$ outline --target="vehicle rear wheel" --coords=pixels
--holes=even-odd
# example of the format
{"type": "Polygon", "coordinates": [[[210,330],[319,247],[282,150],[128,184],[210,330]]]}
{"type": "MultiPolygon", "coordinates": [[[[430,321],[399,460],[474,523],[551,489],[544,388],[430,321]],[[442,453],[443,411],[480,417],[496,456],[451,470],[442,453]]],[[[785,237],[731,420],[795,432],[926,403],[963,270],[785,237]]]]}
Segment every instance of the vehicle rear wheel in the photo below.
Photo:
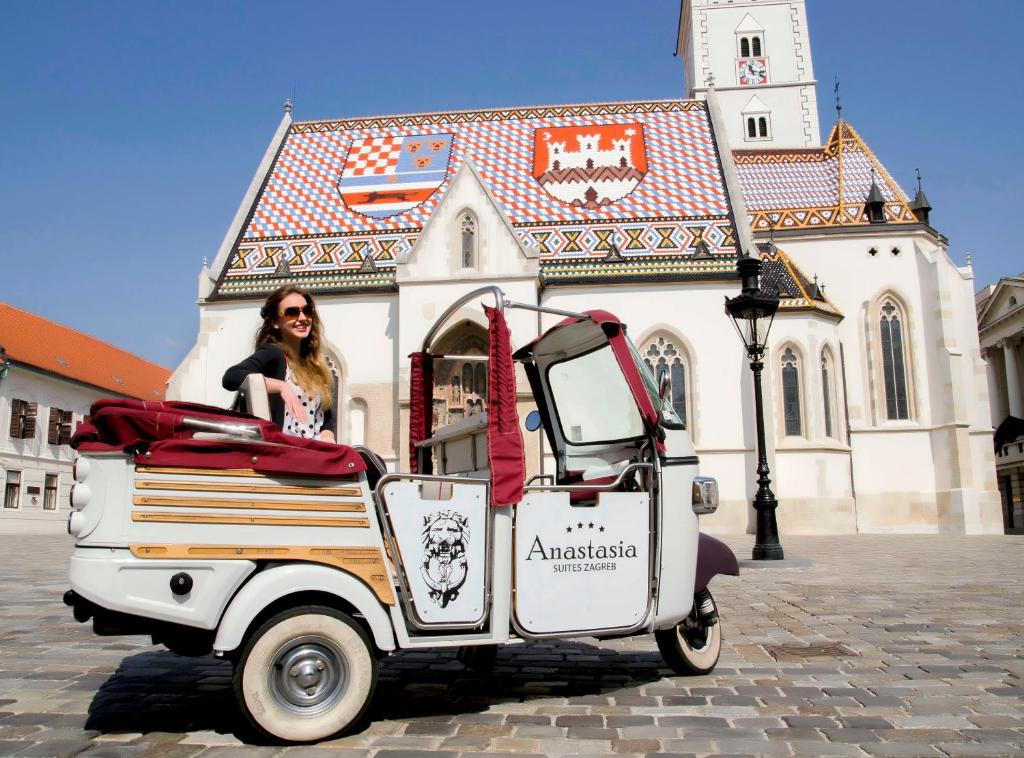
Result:
{"type": "Polygon", "coordinates": [[[667,665],[677,673],[683,675],[701,675],[709,673],[715,668],[720,655],[722,644],[721,623],[709,591],[705,590],[695,598],[694,607],[688,617],[674,627],[655,631],[656,640],[660,651],[667,665]]]}
{"type": "Polygon", "coordinates": [[[345,730],[358,719],[370,701],[377,679],[377,664],[367,633],[347,615],[331,608],[319,606],[302,606],[282,612],[265,621],[246,642],[234,671],[234,687],[242,712],[251,725],[267,736],[287,742],[310,742],[324,739],[345,730]]]}

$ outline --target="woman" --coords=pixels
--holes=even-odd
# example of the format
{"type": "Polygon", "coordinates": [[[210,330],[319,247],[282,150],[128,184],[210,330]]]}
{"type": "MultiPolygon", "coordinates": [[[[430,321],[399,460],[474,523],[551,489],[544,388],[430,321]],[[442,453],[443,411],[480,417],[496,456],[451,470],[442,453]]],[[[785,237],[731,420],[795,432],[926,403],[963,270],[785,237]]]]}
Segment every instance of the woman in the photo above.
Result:
{"type": "Polygon", "coordinates": [[[304,291],[294,286],[284,286],[271,293],[260,312],[263,322],[256,335],[254,353],[225,372],[222,382],[225,389],[237,391],[249,374],[262,374],[265,379],[272,419],[286,434],[334,442],[334,415],[332,405],[333,378],[322,356],[322,327],[312,297],[304,291]]]}

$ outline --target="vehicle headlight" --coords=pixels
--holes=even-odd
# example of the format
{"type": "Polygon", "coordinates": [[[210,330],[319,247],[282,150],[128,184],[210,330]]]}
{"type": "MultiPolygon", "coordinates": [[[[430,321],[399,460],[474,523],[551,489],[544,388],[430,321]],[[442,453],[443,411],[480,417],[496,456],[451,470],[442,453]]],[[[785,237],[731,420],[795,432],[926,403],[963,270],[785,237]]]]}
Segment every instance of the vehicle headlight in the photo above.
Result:
{"type": "Polygon", "coordinates": [[[73,479],[77,482],[84,482],[89,475],[90,474],[91,466],[89,459],[82,457],[77,457],[73,464],[72,471],[73,479]]]}
{"type": "Polygon", "coordinates": [[[70,497],[70,504],[72,509],[77,510],[81,510],[87,506],[91,499],[91,491],[87,484],[79,482],[72,486],[70,497]]]}

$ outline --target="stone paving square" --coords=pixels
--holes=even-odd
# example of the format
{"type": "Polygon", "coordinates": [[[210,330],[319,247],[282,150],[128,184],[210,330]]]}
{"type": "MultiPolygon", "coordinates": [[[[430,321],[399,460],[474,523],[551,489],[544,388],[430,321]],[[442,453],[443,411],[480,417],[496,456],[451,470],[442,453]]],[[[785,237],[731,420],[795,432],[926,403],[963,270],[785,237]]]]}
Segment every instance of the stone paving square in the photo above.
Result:
{"type": "MultiPolygon", "coordinates": [[[[61,603],[72,540],[53,536],[1,535],[7,575],[0,591],[0,756],[88,756],[92,758],[254,756],[377,758],[462,758],[499,754],[529,756],[1024,756],[1024,542],[1021,537],[878,536],[782,537],[788,556],[812,559],[805,568],[747,570],[739,577],[717,577],[711,586],[721,610],[725,643],[717,670],[704,677],[675,677],[663,664],[651,635],[624,640],[529,643],[500,649],[494,674],[484,677],[462,667],[451,652],[407,652],[385,659],[368,720],[349,736],[315,745],[287,747],[246,743],[231,693],[231,664],[212,658],[180,658],[140,637],[98,638],[61,603]]],[[[726,539],[741,558],[749,556],[752,536],[726,539]]]]}

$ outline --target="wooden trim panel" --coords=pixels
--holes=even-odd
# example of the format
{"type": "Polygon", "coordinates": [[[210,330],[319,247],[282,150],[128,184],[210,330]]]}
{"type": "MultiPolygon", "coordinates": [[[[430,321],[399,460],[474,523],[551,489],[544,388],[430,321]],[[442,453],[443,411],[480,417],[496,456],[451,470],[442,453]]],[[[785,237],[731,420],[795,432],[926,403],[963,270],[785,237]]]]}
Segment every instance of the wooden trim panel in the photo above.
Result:
{"type": "Polygon", "coordinates": [[[166,513],[142,511],[133,511],[131,521],[140,522],[180,523],[235,525],[340,527],[345,528],[370,528],[369,520],[364,518],[330,518],[241,515],[176,513],[166,513]]]}
{"type": "Polygon", "coordinates": [[[225,482],[166,481],[137,479],[135,485],[137,489],[181,491],[225,492],[233,493],[296,495],[305,497],[319,496],[361,497],[362,491],[357,487],[333,487],[245,484],[225,482]]]}
{"type": "Polygon", "coordinates": [[[382,603],[389,605],[395,605],[395,597],[380,550],[374,547],[337,547],[333,548],[298,546],[228,546],[206,545],[140,545],[129,545],[132,554],[139,558],[160,559],[245,560],[284,560],[305,561],[329,565],[352,574],[368,585],[382,603]]]}
{"type": "Polygon", "coordinates": [[[284,510],[330,512],[356,512],[361,513],[366,511],[365,505],[361,502],[310,503],[306,502],[271,500],[260,500],[193,498],[166,496],[133,496],[133,504],[139,506],[169,506],[191,508],[220,508],[270,510],[284,510]]]}
{"type": "MultiPolygon", "coordinates": [[[[136,465],[136,472],[140,474],[157,474],[194,475],[232,477],[245,477],[277,480],[285,477],[271,477],[266,474],[250,469],[217,469],[209,468],[136,465]]],[[[328,481],[357,481],[359,476],[354,474],[350,476],[331,476],[328,481]]],[[[316,479],[315,475],[304,478],[316,479]]]]}

